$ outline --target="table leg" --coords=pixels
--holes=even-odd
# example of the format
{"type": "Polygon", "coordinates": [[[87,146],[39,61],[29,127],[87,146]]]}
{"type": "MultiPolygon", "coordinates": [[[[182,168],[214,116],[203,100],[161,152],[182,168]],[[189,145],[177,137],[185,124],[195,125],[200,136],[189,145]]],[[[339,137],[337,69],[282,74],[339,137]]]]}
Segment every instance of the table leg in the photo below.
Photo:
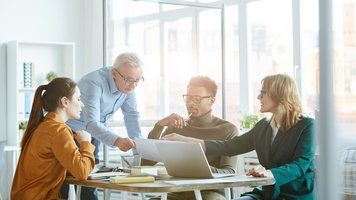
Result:
{"type": "Polygon", "coordinates": [[[141,200],[146,200],[145,194],[143,193],[139,193],[140,197],[141,195],[141,200]]]}
{"type": "Polygon", "coordinates": [[[202,198],[200,190],[194,190],[196,200],[202,200],[202,198]]]}
{"type": "Polygon", "coordinates": [[[73,184],[69,184],[68,199],[69,200],[75,200],[76,195],[75,192],[75,186],[73,184]]]}
{"type": "Polygon", "coordinates": [[[161,200],[167,200],[167,193],[162,193],[161,196],[161,200]]]}
{"type": "Polygon", "coordinates": [[[230,188],[224,188],[224,191],[226,200],[231,200],[231,193],[230,188]]]}
{"type": "Polygon", "coordinates": [[[76,200],[80,200],[81,190],[81,186],[79,185],[77,186],[76,195],[76,200]]]}
{"type": "Polygon", "coordinates": [[[111,189],[104,189],[104,200],[110,200],[111,194],[111,189]]]}
{"type": "Polygon", "coordinates": [[[121,191],[121,195],[122,199],[128,199],[128,192],[124,191],[121,191]]]}

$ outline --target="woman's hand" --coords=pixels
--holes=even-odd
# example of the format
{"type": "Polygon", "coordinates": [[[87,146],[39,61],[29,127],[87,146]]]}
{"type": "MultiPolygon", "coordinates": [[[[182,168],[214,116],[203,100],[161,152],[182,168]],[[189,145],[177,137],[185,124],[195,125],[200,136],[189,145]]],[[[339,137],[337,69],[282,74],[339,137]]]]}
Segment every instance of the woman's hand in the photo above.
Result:
{"type": "Polygon", "coordinates": [[[92,137],[91,136],[88,132],[84,131],[78,131],[74,134],[73,135],[74,139],[80,144],[80,143],[85,141],[90,142],[91,142],[92,137]]]}
{"type": "Polygon", "coordinates": [[[248,171],[246,175],[251,175],[255,177],[269,177],[274,178],[273,174],[272,174],[271,170],[266,170],[262,165],[258,165],[258,166],[253,168],[248,171]]]}
{"type": "Polygon", "coordinates": [[[161,139],[165,140],[176,141],[193,142],[193,140],[191,140],[192,138],[180,135],[180,134],[175,133],[171,133],[171,134],[166,135],[161,138],[161,139]]]}
{"type": "Polygon", "coordinates": [[[204,141],[205,140],[198,139],[196,138],[183,136],[179,134],[175,133],[171,133],[171,134],[166,135],[161,138],[161,139],[166,140],[175,141],[179,141],[195,143],[200,143],[201,147],[202,147],[204,152],[206,151],[206,147],[204,141]]]}

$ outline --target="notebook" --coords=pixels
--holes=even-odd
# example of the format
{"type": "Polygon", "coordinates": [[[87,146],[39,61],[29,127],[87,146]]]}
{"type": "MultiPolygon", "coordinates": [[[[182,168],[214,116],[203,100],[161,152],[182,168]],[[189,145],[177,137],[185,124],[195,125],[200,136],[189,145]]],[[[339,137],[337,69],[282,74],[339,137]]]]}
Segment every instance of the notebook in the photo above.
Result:
{"type": "Polygon", "coordinates": [[[121,176],[117,176],[115,177],[111,177],[110,180],[111,183],[119,184],[136,183],[151,183],[155,181],[155,178],[152,176],[147,176],[135,177],[121,176]]]}
{"type": "Polygon", "coordinates": [[[219,178],[229,176],[233,176],[237,174],[222,174],[212,173],[210,166],[203,150],[199,143],[173,142],[165,143],[161,143],[157,144],[157,148],[164,163],[167,171],[170,176],[186,178],[219,178]]]}

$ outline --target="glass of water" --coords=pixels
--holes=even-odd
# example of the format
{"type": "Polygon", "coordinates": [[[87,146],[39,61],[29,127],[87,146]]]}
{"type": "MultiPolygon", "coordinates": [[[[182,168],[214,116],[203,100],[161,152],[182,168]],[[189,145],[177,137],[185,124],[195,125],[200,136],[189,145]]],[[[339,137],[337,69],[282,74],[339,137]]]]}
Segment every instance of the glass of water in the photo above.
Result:
{"type": "Polygon", "coordinates": [[[131,155],[127,156],[121,156],[121,161],[123,169],[129,169],[133,166],[140,166],[141,164],[141,157],[138,155],[131,155]]]}

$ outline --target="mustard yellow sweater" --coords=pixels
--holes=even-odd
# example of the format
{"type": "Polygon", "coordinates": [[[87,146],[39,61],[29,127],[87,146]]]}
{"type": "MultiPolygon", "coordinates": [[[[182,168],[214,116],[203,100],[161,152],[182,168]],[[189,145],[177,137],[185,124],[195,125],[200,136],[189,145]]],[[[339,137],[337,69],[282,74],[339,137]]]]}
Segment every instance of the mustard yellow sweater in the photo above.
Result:
{"type": "Polygon", "coordinates": [[[93,168],[95,163],[93,153],[95,147],[89,142],[81,142],[79,150],[76,145],[70,128],[61,120],[57,114],[53,113],[48,113],[45,117],[44,121],[40,123],[30,139],[22,150],[14,178],[11,191],[11,200],[55,199],[59,199],[59,190],[65,179],[67,169],[74,176],[79,179],[86,179],[93,168]]]}

